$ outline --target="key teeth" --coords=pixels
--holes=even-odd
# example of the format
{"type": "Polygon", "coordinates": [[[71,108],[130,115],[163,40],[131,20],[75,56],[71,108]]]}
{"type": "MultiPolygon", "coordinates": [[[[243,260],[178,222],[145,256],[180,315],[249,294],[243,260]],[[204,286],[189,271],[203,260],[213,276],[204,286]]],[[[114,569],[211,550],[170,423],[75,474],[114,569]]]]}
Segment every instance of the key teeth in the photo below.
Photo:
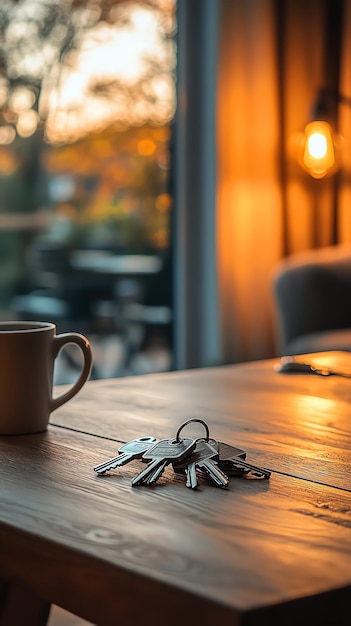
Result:
{"type": "Polygon", "coordinates": [[[103,464],[98,465],[93,468],[95,472],[99,473],[97,474],[102,474],[113,469],[115,469],[122,466],[127,463],[127,460],[123,459],[121,459],[121,460],[109,463],[103,464]]]}
{"type": "Polygon", "coordinates": [[[148,480],[148,484],[152,485],[156,483],[162,476],[168,463],[169,462],[167,462],[155,471],[155,474],[148,480]]]}
{"type": "Polygon", "coordinates": [[[188,488],[195,489],[198,487],[198,483],[196,471],[196,467],[192,466],[186,470],[186,482],[185,486],[188,488]]]}
{"type": "Polygon", "coordinates": [[[142,483],[145,485],[150,486],[154,486],[157,482],[160,477],[161,477],[162,473],[160,474],[158,474],[155,478],[153,475],[151,476],[142,483]]]}
{"type": "Polygon", "coordinates": [[[152,472],[147,473],[138,481],[140,482],[135,481],[135,485],[151,486],[155,485],[158,480],[163,474],[165,469],[168,464],[168,462],[166,462],[162,465],[155,467],[152,472]]]}
{"type": "Polygon", "coordinates": [[[152,476],[158,468],[158,465],[153,462],[152,461],[149,465],[132,479],[132,486],[146,485],[148,484],[147,482],[150,476],[152,476]]]}
{"type": "Polygon", "coordinates": [[[262,468],[258,466],[255,466],[245,461],[239,459],[233,463],[238,466],[240,468],[246,469],[250,472],[254,474],[255,473],[258,475],[262,475],[262,477],[268,479],[271,475],[271,471],[266,469],[267,468],[262,468]]]}
{"type": "Polygon", "coordinates": [[[131,481],[132,488],[133,487],[138,486],[143,484],[142,479],[139,478],[139,475],[136,475],[131,481]]]}
{"type": "Polygon", "coordinates": [[[110,466],[103,463],[100,464],[102,465],[95,465],[94,470],[97,474],[105,474],[106,471],[107,473],[110,468],[110,466]]]}
{"type": "Polygon", "coordinates": [[[226,488],[229,484],[229,479],[227,475],[222,471],[216,463],[210,463],[205,460],[199,463],[199,467],[211,478],[215,485],[221,488],[226,488]]]}
{"type": "Polygon", "coordinates": [[[115,468],[123,466],[130,462],[139,458],[158,441],[155,437],[148,436],[131,440],[120,447],[118,455],[109,459],[104,462],[97,465],[93,468],[97,473],[101,474],[115,468]]]}
{"type": "Polygon", "coordinates": [[[128,463],[132,458],[128,456],[123,453],[104,462],[97,465],[93,468],[95,472],[101,473],[102,469],[105,472],[128,463]]]}
{"type": "Polygon", "coordinates": [[[257,478],[269,479],[271,475],[271,471],[265,468],[261,468],[257,466],[252,465],[248,463],[243,463],[239,460],[233,460],[233,469],[242,470],[242,475],[249,477],[248,475],[251,474],[252,476],[256,475],[257,478]]]}
{"type": "Polygon", "coordinates": [[[104,462],[93,467],[93,468],[95,472],[108,471],[108,469],[110,469],[112,465],[112,462],[104,462]]]}

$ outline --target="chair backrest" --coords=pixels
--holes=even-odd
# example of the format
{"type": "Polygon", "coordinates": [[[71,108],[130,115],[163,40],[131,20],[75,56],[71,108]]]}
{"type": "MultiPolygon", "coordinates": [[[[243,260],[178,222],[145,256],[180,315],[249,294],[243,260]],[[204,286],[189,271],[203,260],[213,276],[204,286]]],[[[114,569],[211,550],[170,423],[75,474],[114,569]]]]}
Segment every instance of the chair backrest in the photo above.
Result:
{"type": "Polygon", "coordinates": [[[277,312],[277,341],[283,351],[290,342],[301,336],[321,331],[347,328],[351,328],[351,245],[340,245],[328,247],[295,254],[280,262],[275,271],[273,278],[273,289],[277,312]]]}
{"type": "Polygon", "coordinates": [[[29,258],[29,266],[31,270],[33,282],[39,287],[57,288],[61,286],[62,282],[70,271],[70,252],[68,248],[60,244],[49,242],[43,242],[39,241],[30,249],[29,258]]]}

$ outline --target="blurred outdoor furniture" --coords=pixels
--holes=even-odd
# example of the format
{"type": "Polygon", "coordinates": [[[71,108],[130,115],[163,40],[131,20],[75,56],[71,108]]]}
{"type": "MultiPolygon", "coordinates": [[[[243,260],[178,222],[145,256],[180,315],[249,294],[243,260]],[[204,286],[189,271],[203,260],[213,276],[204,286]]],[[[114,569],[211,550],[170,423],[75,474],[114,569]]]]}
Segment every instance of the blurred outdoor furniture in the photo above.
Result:
{"type": "MultiPolygon", "coordinates": [[[[72,250],[58,242],[39,241],[30,251],[27,269],[28,285],[12,298],[11,309],[17,319],[46,320],[55,323],[59,333],[74,330],[93,338],[96,345],[96,356],[94,360],[93,377],[100,377],[99,370],[110,377],[134,372],[133,360],[149,343],[162,341],[170,354],[172,331],[172,312],[170,300],[171,286],[170,268],[160,257],[153,255],[117,254],[107,250],[83,249],[72,250]],[[110,356],[114,348],[115,359],[110,356]],[[104,362],[105,357],[110,365],[104,362]]],[[[69,359],[70,350],[65,350],[65,358],[69,359]]],[[[72,367],[75,361],[71,359],[72,367]]]]}
{"type": "Polygon", "coordinates": [[[110,295],[110,284],[102,278],[92,277],[86,278],[79,276],[72,270],[70,249],[61,243],[37,241],[30,249],[27,261],[26,282],[26,287],[12,298],[11,309],[22,319],[48,319],[56,324],[59,332],[63,332],[68,328],[72,331],[72,324],[82,332],[90,331],[93,318],[93,308],[96,301],[102,298],[107,299],[110,295]]]}
{"type": "MultiPolygon", "coordinates": [[[[169,258],[163,259],[155,255],[115,254],[105,250],[75,250],[71,256],[71,265],[79,273],[86,275],[103,276],[106,281],[110,280],[111,290],[114,296],[106,301],[101,299],[95,303],[95,314],[101,320],[104,316],[109,318],[112,328],[115,332],[123,335],[126,348],[125,360],[123,366],[126,373],[133,373],[133,360],[138,353],[152,343],[163,341],[170,352],[172,348],[172,282],[171,263],[169,258]]],[[[112,375],[117,375],[116,370],[112,375]]]]}
{"type": "Polygon", "coordinates": [[[70,256],[70,265],[75,269],[79,271],[90,272],[94,274],[110,275],[114,278],[121,276],[140,276],[146,274],[151,274],[159,272],[162,267],[162,261],[158,256],[152,255],[118,254],[105,250],[73,250],[70,256]]]}

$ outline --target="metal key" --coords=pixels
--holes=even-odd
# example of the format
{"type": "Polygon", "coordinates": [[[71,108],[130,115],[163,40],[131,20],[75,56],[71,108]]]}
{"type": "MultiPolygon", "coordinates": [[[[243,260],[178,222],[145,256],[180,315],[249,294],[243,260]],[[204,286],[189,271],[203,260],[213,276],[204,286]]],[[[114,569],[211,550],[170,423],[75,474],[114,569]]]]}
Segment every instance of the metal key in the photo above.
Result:
{"type": "Polygon", "coordinates": [[[93,468],[98,474],[102,474],[114,468],[122,466],[135,459],[140,459],[145,452],[158,441],[155,437],[149,436],[144,436],[132,440],[122,445],[118,450],[118,456],[112,458],[98,465],[93,468]]]}
{"type": "Polygon", "coordinates": [[[176,460],[181,461],[194,450],[196,443],[194,439],[190,438],[176,439],[165,439],[161,440],[144,453],[142,459],[149,462],[148,466],[132,479],[132,486],[143,485],[149,485],[154,484],[161,475],[168,464],[176,460]]]}
{"type": "Polygon", "coordinates": [[[241,455],[237,455],[238,448],[229,444],[222,442],[218,442],[218,450],[219,458],[218,463],[221,468],[230,475],[245,475],[246,478],[270,478],[271,472],[265,468],[259,467],[249,463],[245,460],[246,452],[244,459],[241,455]]]}
{"type": "Polygon", "coordinates": [[[270,477],[271,473],[268,469],[253,465],[239,458],[238,458],[234,460],[233,459],[232,464],[231,471],[242,470],[245,470],[241,473],[247,478],[266,479],[270,477]]]}
{"type": "Polygon", "coordinates": [[[148,478],[144,480],[142,484],[147,485],[151,485],[156,483],[159,477],[160,478],[161,477],[164,471],[167,464],[160,464],[160,465],[156,467],[157,468],[146,477],[148,478]]]}
{"type": "Polygon", "coordinates": [[[212,445],[218,453],[219,457],[217,461],[220,468],[229,476],[241,476],[244,474],[249,472],[249,470],[244,470],[244,468],[237,468],[233,467],[233,462],[231,459],[238,457],[244,459],[246,458],[246,452],[242,449],[220,441],[215,440],[211,438],[209,441],[210,445],[212,445]],[[229,454],[230,458],[228,461],[226,458],[229,454]]]}
{"type": "Polygon", "coordinates": [[[186,487],[194,489],[198,486],[197,473],[197,468],[207,473],[216,485],[220,487],[227,487],[229,483],[229,479],[219,467],[217,463],[218,453],[209,443],[203,440],[197,440],[195,448],[192,453],[181,462],[173,462],[173,467],[176,472],[185,468],[186,478],[186,487]]]}
{"type": "Polygon", "coordinates": [[[239,457],[245,460],[246,456],[246,451],[233,445],[210,438],[208,442],[219,454],[219,465],[221,461],[225,461],[227,456],[229,455],[229,458],[239,457]]]}

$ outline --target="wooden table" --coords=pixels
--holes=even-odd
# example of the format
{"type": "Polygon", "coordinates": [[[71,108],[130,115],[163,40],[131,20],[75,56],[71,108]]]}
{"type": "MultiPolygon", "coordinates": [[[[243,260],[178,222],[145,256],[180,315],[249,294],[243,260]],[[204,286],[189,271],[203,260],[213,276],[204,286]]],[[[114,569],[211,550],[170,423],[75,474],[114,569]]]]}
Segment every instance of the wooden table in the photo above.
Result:
{"type": "MultiPolygon", "coordinates": [[[[0,561],[2,625],[45,624],[51,602],[100,626],[121,624],[150,626],[277,625],[349,625],[351,621],[351,380],[341,377],[275,373],[273,360],[238,365],[89,382],[76,398],[53,414],[47,432],[24,437],[0,437],[0,561]],[[203,480],[196,491],[185,488],[183,477],[176,476],[169,467],[155,487],[131,487],[131,478],[142,468],[139,460],[104,476],[96,476],[93,466],[116,453],[120,443],[145,434],[161,438],[174,436],[179,425],[193,416],[207,420],[211,436],[246,449],[248,461],[267,467],[273,472],[269,480],[230,479],[229,489],[222,490],[203,480]]],[[[351,354],[331,353],[328,358],[351,371],[351,354]]],[[[186,427],[182,434],[203,436],[200,425],[186,427]]]]}

